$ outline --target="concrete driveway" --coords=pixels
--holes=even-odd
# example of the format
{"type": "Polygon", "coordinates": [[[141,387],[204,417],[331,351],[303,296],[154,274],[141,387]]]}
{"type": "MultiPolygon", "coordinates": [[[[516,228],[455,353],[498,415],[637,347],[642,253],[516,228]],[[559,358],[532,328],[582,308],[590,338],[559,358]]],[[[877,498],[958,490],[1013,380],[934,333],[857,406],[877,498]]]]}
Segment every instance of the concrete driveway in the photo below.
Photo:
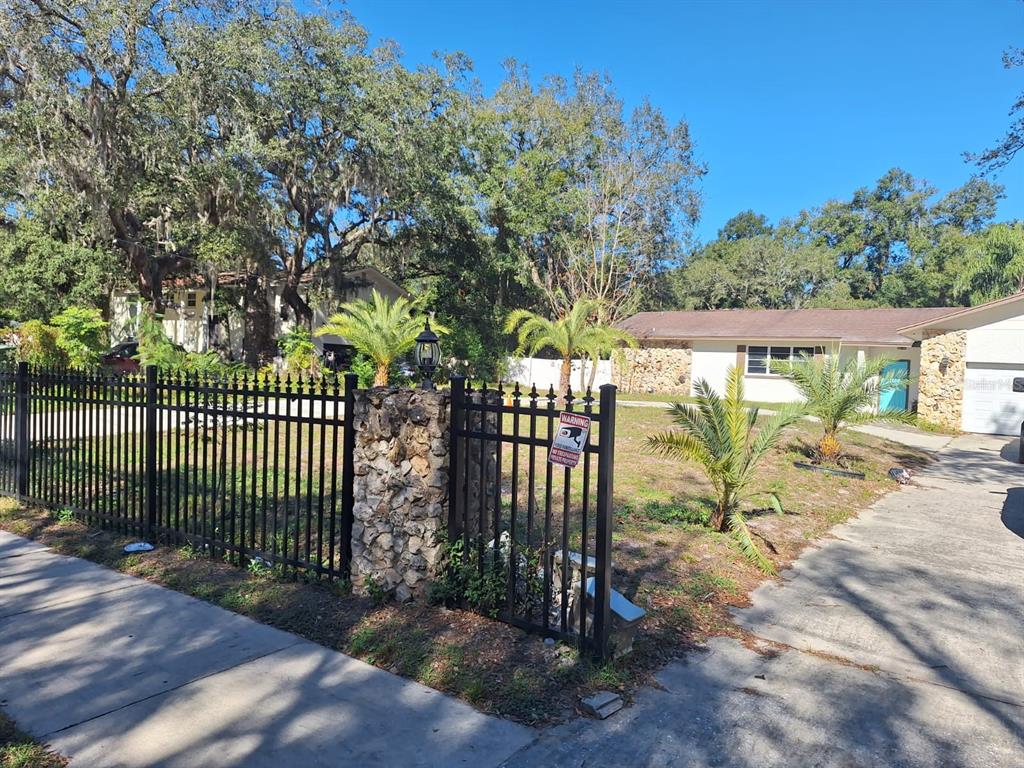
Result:
{"type": "Polygon", "coordinates": [[[956,439],[940,453],[939,463],[917,477],[914,485],[890,494],[857,519],[833,530],[834,537],[807,551],[779,584],[770,583],[753,592],[751,607],[736,613],[760,654],[726,637],[713,640],[705,651],[668,666],[657,678],[660,687],[641,692],[634,706],[603,722],[579,721],[550,731],[506,761],[507,766],[831,766],[956,766],[996,768],[1024,765],[1024,466],[1013,463],[1017,444],[1007,438],[968,436],[956,439]]]}

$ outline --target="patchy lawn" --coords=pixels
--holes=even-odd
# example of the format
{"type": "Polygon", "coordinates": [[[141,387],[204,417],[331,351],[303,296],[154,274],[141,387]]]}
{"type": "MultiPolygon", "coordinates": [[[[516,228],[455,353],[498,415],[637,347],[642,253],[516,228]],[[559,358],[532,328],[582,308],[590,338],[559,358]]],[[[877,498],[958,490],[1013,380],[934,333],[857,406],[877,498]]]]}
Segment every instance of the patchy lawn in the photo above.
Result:
{"type": "MultiPolygon", "coordinates": [[[[572,717],[579,696],[600,689],[615,689],[627,696],[664,662],[717,634],[741,635],[728,614],[765,578],[736,551],[729,537],[704,528],[710,487],[696,467],[649,454],[643,446],[646,435],[672,427],[665,409],[637,407],[618,410],[615,483],[614,586],[650,612],[627,659],[596,666],[565,645],[547,645],[539,638],[469,612],[422,605],[381,604],[349,594],[343,585],[278,579],[266,572],[252,572],[200,556],[189,548],[162,547],[143,555],[122,555],[123,537],[60,519],[51,511],[24,508],[0,498],[0,528],[40,540],[62,553],[84,557],[211,602],[460,697],[480,709],[530,724],[548,724],[572,717]]],[[[780,494],[787,513],[752,512],[748,522],[777,568],[786,567],[805,546],[897,486],[885,474],[892,465],[919,467],[928,461],[928,454],[863,434],[845,434],[849,468],[866,473],[865,481],[840,478],[794,468],[793,461],[804,460],[818,433],[815,423],[803,422],[789,430],[761,468],[762,487],[780,494]]]]}
{"type": "Polygon", "coordinates": [[[67,760],[62,756],[49,750],[26,734],[18,730],[14,722],[7,717],[0,710],[0,768],[61,768],[67,765],[67,760]]]}
{"type": "MultiPolygon", "coordinates": [[[[617,412],[616,481],[617,510],[614,537],[614,585],[650,613],[635,645],[636,664],[648,669],[715,634],[740,635],[740,630],[730,621],[729,608],[747,604],[747,594],[766,578],[739,554],[728,535],[711,532],[704,526],[711,487],[696,466],[649,454],[642,448],[647,434],[672,427],[670,413],[658,409],[624,408],[617,412]]],[[[865,480],[834,477],[793,467],[794,461],[806,461],[821,427],[806,420],[789,429],[760,467],[761,484],[754,487],[778,492],[787,514],[781,515],[765,510],[748,512],[748,522],[758,544],[780,570],[788,566],[806,546],[898,486],[886,474],[892,465],[919,468],[930,461],[928,453],[856,432],[843,433],[847,468],[865,473],[865,480]]]]}

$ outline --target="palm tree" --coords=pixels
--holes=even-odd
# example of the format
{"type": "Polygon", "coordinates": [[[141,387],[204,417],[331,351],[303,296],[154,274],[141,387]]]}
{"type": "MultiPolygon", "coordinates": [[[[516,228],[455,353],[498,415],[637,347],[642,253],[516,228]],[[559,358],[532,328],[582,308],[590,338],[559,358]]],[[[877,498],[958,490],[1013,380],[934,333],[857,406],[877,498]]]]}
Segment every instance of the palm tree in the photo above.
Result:
{"type": "MultiPolygon", "coordinates": [[[[387,386],[391,364],[414,347],[416,337],[423,328],[422,318],[413,314],[416,305],[403,296],[392,301],[374,289],[370,300],[356,300],[340,305],[338,313],[331,316],[323,326],[316,331],[316,336],[333,335],[344,337],[356,350],[372,360],[376,367],[374,386],[387,386]]],[[[438,334],[447,332],[447,328],[435,323],[433,328],[438,334]]]]}
{"type": "Polygon", "coordinates": [[[807,413],[821,420],[824,432],[816,447],[817,459],[824,462],[837,462],[842,455],[843,448],[838,435],[848,427],[877,421],[911,423],[915,420],[912,414],[899,410],[876,410],[880,393],[907,386],[908,378],[903,372],[883,372],[890,360],[878,358],[862,362],[852,358],[843,366],[838,355],[831,355],[819,360],[806,360],[778,365],[777,371],[793,382],[805,400],[807,413]]]}
{"type": "Polygon", "coordinates": [[[725,397],[720,397],[704,379],[696,381],[694,387],[696,401],[694,405],[676,403],[671,406],[672,417],[679,429],[649,436],[647,446],[656,452],[699,464],[713,487],[716,497],[710,525],[718,531],[731,531],[744,555],[767,573],[773,573],[775,568],[754,543],[740,507],[749,496],[765,496],[776,512],[783,510],[778,496],[772,492],[751,490],[757,464],[777,443],[783,431],[804,415],[801,404],[785,406],[757,428],[758,409],[747,405],[744,400],[742,371],[733,366],[728,370],[725,397]]]}
{"type": "Polygon", "coordinates": [[[623,346],[634,348],[638,346],[637,340],[629,333],[599,322],[590,328],[590,344],[583,357],[580,374],[581,391],[588,386],[592,388],[597,374],[598,362],[604,357],[612,354],[617,349],[623,346]],[[592,363],[588,380],[586,376],[586,364],[589,359],[592,363]]]}
{"type": "Polygon", "coordinates": [[[518,342],[516,354],[534,354],[544,348],[554,349],[561,357],[559,388],[563,393],[569,390],[572,361],[578,354],[583,354],[596,362],[602,355],[620,345],[636,346],[636,341],[630,334],[612,326],[593,321],[599,304],[591,300],[581,300],[576,303],[568,314],[556,320],[552,320],[525,309],[514,310],[507,318],[505,329],[507,333],[517,332],[518,342]]]}

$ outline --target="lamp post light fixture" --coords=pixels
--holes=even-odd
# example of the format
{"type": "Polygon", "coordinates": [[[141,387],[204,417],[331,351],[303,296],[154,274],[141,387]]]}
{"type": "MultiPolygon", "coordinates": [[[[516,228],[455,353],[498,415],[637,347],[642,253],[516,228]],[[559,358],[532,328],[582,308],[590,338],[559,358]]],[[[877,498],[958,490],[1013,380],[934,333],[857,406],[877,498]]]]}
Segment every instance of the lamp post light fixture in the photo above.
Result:
{"type": "Polygon", "coordinates": [[[429,318],[427,318],[424,328],[415,339],[415,361],[423,376],[422,388],[429,390],[434,389],[432,377],[439,365],[440,351],[439,338],[430,328],[429,318]]]}

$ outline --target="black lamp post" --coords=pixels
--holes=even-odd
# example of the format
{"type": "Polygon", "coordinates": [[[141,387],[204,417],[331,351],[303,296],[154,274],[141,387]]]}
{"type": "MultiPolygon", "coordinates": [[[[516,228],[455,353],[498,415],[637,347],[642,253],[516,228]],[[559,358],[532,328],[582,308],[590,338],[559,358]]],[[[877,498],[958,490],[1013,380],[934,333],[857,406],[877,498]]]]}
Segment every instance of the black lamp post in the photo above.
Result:
{"type": "Polygon", "coordinates": [[[428,317],[423,331],[416,337],[415,356],[416,363],[424,377],[422,384],[422,388],[427,390],[434,389],[432,377],[438,367],[440,355],[439,337],[431,330],[428,317]]]}

